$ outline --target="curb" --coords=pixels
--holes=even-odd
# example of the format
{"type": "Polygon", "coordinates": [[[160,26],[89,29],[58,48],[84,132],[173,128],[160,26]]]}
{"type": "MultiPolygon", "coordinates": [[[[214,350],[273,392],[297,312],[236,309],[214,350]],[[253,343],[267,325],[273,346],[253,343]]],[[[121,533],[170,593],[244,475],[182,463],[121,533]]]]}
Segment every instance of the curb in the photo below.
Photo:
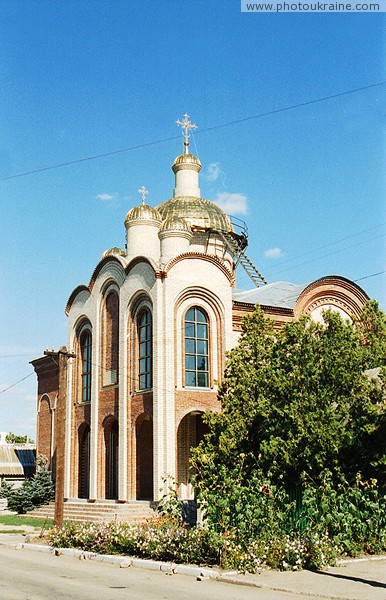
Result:
{"type": "Polygon", "coordinates": [[[221,574],[216,570],[203,567],[177,564],[147,559],[134,558],[118,555],[104,555],[86,551],[70,548],[53,548],[49,546],[26,543],[18,545],[22,548],[48,553],[98,561],[117,565],[121,567],[133,567],[146,569],[160,571],[170,574],[175,574],[188,575],[196,577],[218,579],[221,574]]]}
{"type": "Polygon", "coordinates": [[[336,563],[337,567],[342,565],[355,563],[366,562],[377,561],[386,560],[386,555],[376,555],[378,556],[373,556],[356,558],[338,559],[336,563]]]}

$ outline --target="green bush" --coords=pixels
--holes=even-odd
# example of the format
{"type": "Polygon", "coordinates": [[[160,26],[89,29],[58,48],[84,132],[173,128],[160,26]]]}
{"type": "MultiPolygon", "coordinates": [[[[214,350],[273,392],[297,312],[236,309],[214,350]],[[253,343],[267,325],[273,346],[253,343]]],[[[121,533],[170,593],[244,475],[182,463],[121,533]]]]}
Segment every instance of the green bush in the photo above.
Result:
{"type": "Polygon", "coordinates": [[[311,486],[306,488],[303,495],[302,512],[298,518],[306,517],[308,532],[327,532],[339,549],[340,553],[354,556],[363,552],[372,554],[386,550],[386,492],[378,488],[376,480],[364,481],[359,474],[355,485],[349,485],[342,476],[340,484],[333,484],[330,471],[325,471],[323,484],[317,487],[311,486]]]}
{"type": "Polygon", "coordinates": [[[8,500],[8,508],[20,514],[24,514],[32,510],[37,507],[48,503],[54,499],[54,486],[51,477],[51,473],[44,469],[42,469],[30,479],[25,480],[20,488],[16,489],[11,488],[6,490],[5,493],[8,500]]]}
{"type": "Polygon", "coordinates": [[[12,485],[8,482],[4,480],[1,485],[0,488],[0,498],[8,498],[12,491],[12,485]]]}
{"type": "MultiPolygon", "coordinates": [[[[284,569],[318,568],[335,562],[337,556],[342,555],[354,556],[363,553],[378,553],[386,551],[386,495],[377,485],[376,480],[364,481],[358,474],[355,485],[351,485],[341,476],[339,483],[334,482],[330,471],[324,470],[321,485],[308,485],[296,494],[288,494],[282,486],[275,485],[257,469],[248,480],[243,473],[243,457],[239,456],[239,466],[231,471],[223,465],[218,467],[218,477],[212,477],[211,486],[205,485],[201,503],[204,509],[208,526],[222,538],[222,563],[225,567],[252,571],[263,565],[284,569]]],[[[198,480],[198,492],[202,489],[198,480]]]]}

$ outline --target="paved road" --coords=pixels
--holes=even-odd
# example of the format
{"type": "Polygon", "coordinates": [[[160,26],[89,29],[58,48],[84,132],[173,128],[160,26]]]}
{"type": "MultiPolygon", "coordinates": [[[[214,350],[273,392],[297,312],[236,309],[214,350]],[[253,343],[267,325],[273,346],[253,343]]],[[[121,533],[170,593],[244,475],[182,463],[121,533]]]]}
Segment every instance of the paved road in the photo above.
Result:
{"type": "Polygon", "coordinates": [[[78,559],[68,556],[56,556],[29,548],[15,550],[15,543],[23,541],[23,536],[0,535],[0,600],[160,600],[294,600],[298,599],[369,600],[386,600],[386,558],[350,563],[321,572],[302,571],[281,573],[264,569],[260,575],[243,575],[231,574],[227,576],[239,584],[209,580],[198,581],[192,576],[174,575],[132,567],[122,570],[118,565],[78,559]],[[262,587],[247,587],[247,583],[262,587]]]}
{"type": "Polygon", "coordinates": [[[294,594],[234,585],[210,580],[198,581],[191,576],[177,575],[168,576],[164,573],[134,568],[123,569],[118,566],[61,556],[57,557],[52,555],[24,549],[16,550],[12,548],[0,547],[0,600],[181,600],[294,600],[294,594]]]}

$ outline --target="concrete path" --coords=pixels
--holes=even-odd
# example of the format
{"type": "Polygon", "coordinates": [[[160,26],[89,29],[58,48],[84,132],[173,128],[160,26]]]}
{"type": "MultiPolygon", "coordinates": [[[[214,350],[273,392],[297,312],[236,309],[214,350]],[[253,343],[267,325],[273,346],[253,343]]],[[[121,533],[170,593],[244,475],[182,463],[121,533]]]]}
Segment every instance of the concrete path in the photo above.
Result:
{"type": "Polygon", "coordinates": [[[315,572],[310,571],[288,572],[281,572],[270,570],[263,570],[260,575],[247,575],[226,574],[221,577],[221,581],[228,580],[243,585],[249,585],[266,587],[272,590],[291,592],[298,598],[308,597],[347,600],[386,600],[386,556],[367,560],[358,560],[344,563],[338,566],[315,572]]]}
{"type": "MultiPolygon", "coordinates": [[[[386,556],[346,561],[339,566],[316,572],[307,571],[293,572],[281,572],[265,569],[259,574],[239,574],[235,572],[225,572],[214,569],[205,569],[193,566],[175,565],[154,561],[136,559],[120,556],[108,557],[86,553],[73,549],[64,549],[62,554],[67,557],[78,557],[83,554],[92,559],[118,566],[123,562],[125,566],[132,566],[143,569],[157,571],[180,576],[184,574],[204,580],[215,579],[219,582],[226,583],[231,587],[235,585],[244,587],[245,597],[249,597],[249,591],[260,589],[260,593],[255,598],[263,598],[268,591],[277,593],[266,597],[282,598],[289,596],[293,598],[318,598],[344,600],[386,600],[386,556]]],[[[29,553],[36,551],[50,554],[50,549],[38,544],[24,544],[24,536],[20,534],[0,534],[0,545],[27,549],[29,553]]]]}

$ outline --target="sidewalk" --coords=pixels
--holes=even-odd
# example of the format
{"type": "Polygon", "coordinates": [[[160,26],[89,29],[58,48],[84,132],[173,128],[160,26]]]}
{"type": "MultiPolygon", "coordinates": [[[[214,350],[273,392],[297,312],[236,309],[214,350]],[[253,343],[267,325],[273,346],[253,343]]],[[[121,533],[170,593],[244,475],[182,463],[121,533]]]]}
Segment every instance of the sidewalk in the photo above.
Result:
{"type": "MultiPolygon", "coordinates": [[[[87,558],[104,562],[109,562],[120,566],[159,570],[169,573],[182,574],[205,578],[210,577],[229,584],[249,586],[291,593],[297,598],[318,598],[342,600],[386,600],[386,556],[373,557],[344,561],[338,566],[315,572],[310,571],[288,572],[282,572],[264,569],[258,574],[240,574],[236,572],[225,572],[221,570],[184,565],[178,565],[143,559],[134,559],[124,556],[107,556],[84,552],[74,549],[61,549],[60,552],[66,555],[77,557],[82,555],[87,558]]],[[[1,533],[0,538],[0,545],[27,549],[43,552],[50,552],[50,547],[36,543],[25,543],[25,536],[19,533],[1,533]]]]}
{"type": "Polygon", "coordinates": [[[299,598],[303,597],[348,600],[386,600],[386,556],[347,561],[338,566],[315,572],[310,571],[288,572],[282,572],[270,570],[262,570],[261,574],[248,574],[244,575],[230,574],[221,575],[221,580],[241,585],[250,585],[267,588],[274,590],[291,592],[299,598]]]}

